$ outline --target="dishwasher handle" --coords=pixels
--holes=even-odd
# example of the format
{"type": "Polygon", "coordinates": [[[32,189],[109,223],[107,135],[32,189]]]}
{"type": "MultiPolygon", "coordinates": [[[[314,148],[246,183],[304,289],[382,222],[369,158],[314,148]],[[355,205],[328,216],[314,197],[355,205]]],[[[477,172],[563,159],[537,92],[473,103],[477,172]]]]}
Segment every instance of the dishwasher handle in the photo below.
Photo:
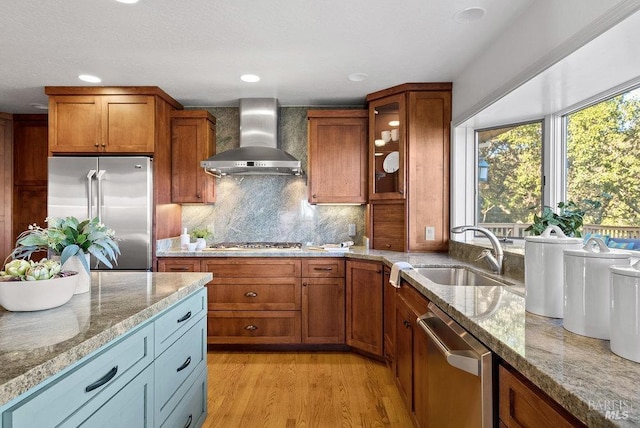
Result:
{"type": "Polygon", "coordinates": [[[481,358],[471,350],[452,350],[448,348],[429,325],[429,321],[443,321],[437,315],[432,312],[428,312],[417,319],[418,324],[445,357],[447,362],[452,366],[476,376],[481,376],[481,358]]]}

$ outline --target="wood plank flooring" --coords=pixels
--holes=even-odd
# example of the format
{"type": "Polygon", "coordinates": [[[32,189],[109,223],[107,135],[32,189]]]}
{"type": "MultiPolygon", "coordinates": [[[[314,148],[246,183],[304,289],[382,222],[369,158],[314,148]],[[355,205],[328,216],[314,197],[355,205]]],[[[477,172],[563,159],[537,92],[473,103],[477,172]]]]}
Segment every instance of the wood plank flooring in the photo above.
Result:
{"type": "Polygon", "coordinates": [[[204,428],[301,427],[413,427],[412,422],[393,381],[391,371],[383,364],[359,355],[350,353],[300,352],[230,352],[210,351],[208,355],[208,416],[204,424],[204,428]]]}

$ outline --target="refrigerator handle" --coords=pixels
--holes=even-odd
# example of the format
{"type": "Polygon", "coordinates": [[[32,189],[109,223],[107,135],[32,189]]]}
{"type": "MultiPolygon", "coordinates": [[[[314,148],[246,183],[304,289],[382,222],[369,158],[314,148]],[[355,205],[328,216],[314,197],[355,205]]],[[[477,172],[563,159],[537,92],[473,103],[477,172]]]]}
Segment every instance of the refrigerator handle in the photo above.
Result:
{"type": "Polygon", "coordinates": [[[96,174],[97,184],[98,182],[97,191],[97,214],[98,220],[101,224],[102,220],[102,185],[103,175],[107,172],[104,170],[98,170],[96,174]]]}
{"type": "Polygon", "coordinates": [[[92,182],[93,178],[96,173],[96,170],[89,170],[86,177],[87,179],[87,215],[89,219],[91,219],[93,214],[92,205],[92,182]]]}

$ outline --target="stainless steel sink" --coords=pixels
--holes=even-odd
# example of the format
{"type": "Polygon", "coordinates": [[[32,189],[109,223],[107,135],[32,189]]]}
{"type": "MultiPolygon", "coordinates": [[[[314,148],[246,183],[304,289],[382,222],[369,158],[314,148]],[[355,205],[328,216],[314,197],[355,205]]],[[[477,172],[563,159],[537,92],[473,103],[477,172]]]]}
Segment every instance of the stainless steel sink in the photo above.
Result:
{"type": "Polygon", "coordinates": [[[463,267],[433,267],[423,268],[417,267],[413,270],[434,282],[443,285],[474,286],[486,286],[507,285],[504,283],[484,275],[475,272],[463,267]]]}

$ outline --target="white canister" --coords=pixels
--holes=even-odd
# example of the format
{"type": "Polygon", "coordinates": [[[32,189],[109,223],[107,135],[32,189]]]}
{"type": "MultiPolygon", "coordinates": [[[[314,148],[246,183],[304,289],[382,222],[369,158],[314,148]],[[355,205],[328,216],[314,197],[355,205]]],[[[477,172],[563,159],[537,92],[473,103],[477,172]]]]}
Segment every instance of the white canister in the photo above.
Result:
{"type": "Polygon", "coordinates": [[[640,363],[640,260],[631,266],[610,266],[611,277],[610,320],[610,345],[611,351],[623,357],[640,363]]]}
{"type": "Polygon", "coordinates": [[[610,265],[629,264],[630,254],[622,252],[612,252],[600,238],[590,238],[581,250],[564,250],[564,298],[563,325],[565,329],[581,335],[601,339],[610,339],[610,317],[609,304],[604,303],[610,301],[610,265]]]}
{"type": "Polygon", "coordinates": [[[540,236],[529,236],[525,238],[525,309],[529,312],[540,315],[557,318],[563,318],[563,250],[582,249],[582,239],[566,237],[560,228],[550,224],[540,236]]]}

